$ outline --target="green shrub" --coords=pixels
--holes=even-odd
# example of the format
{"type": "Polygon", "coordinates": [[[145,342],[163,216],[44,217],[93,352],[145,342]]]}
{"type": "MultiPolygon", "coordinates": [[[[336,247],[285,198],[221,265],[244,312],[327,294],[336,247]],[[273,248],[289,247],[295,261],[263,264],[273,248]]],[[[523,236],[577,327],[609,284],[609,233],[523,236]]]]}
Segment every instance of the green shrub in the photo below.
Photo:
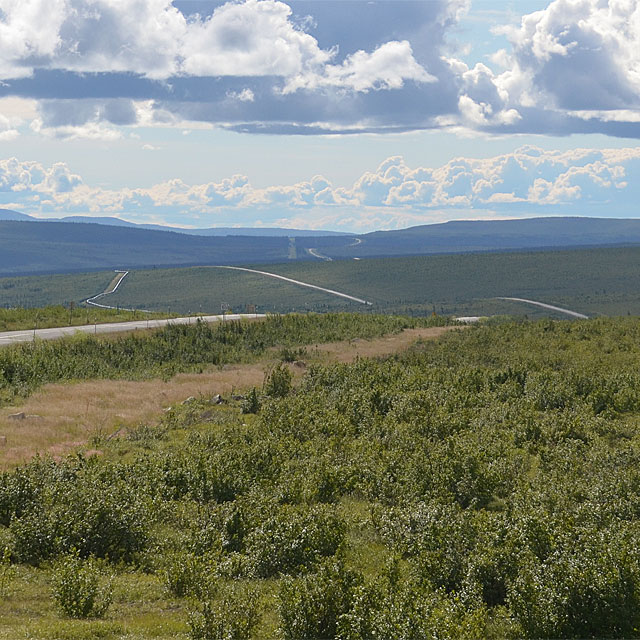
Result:
{"type": "Polygon", "coordinates": [[[205,558],[189,553],[177,552],[172,554],[166,559],[162,573],[167,591],[174,597],[192,596],[201,598],[207,596],[213,588],[213,584],[211,576],[211,569],[208,565],[205,558]]]}
{"type": "Polygon", "coordinates": [[[14,575],[14,569],[11,563],[11,552],[8,546],[5,546],[0,561],[0,599],[6,598],[10,592],[10,588],[14,575]]]}
{"type": "Polygon", "coordinates": [[[296,349],[288,347],[284,347],[280,350],[279,355],[280,359],[284,362],[288,362],[290,363],[303,358],[307,356],[307,349],[303,347],[296,349]]]}
{"type": "Polygon", "coordinates": [[[260,396],[256,388],[252,386],[252,388],[244,398],[243,397],[241,408],[243,414],[256,414],[260,411],[261,405],[260,396]]]}
{"type": "Polygon", "coordinates": [[[247,536],[245,542],[245,551],[252,575],[264,578],[280,574],[296,573],[312,566],[323,558],[334,555],[344,540],[346,531],[344,524],[335,514],[331,508],[319,505],[310,508],[294,507],[290,505],[283,505],[276,512],[265,517],[247,536]]]}
{"type": "Polygon", "coordinates": [[[36,565],[45,560],[60,553],[67,553],[74,547],[82,557],[92,556],[118,561],[130,561],[135,553],[144,549],[148,537],[149,515],[142,498],[131,485],[113,478],[98,478],[91,471],[78,474],[74,473],[60,478],[47,489],[40,501],[31,505],[20,518],[14,518],[9,527],[15,539],[15,552],[20,561],[36,565]]]}
{"type": "Polygon", "coordinates": [[[429,586],[406,576],[400,576],[398,562],[394,560],[381,577],[369,584],[361,584],[355,589],[351,609],[340,617],[338,623],[338,640],[369,640],[373,638],[401,638],[405,640],[473,640],[487,636],[487,613],[485,608],[472,600],[463,601],[460,597],[447,595],[440,591],[432,591],[429,586]]]}
{"type": "Polygon", "coordinates": [[[75,618],[103,617],[112,601],[112,588],[110,582],[105,583],[105,578],[94,558],[82,559],[74,549],[71,553],[61,558],[55,567],[53,577],[53,587],[54,597],[58,606],[64,615],[75,618]]]}
{"type": "Polygon", "coordinates": [[[274,398],[282,398],[288,395],[291,391],[292,373],[289,367],[279,362],[266,376],[263,389],[266,396],[274,398]]]}
{"type": "Polygon", "coordinates": [[[449,591],[460,589],[467,563],[475,542],[476,533],[464,512],[456,503],[446,504],[439,502],[421,502],[404,508],[394,508],[384,511],[379,519],[378,525],[383,538],[397,552],[406,557],[414,557],[422,579],[429,582],[434,588],[443,588],[449,591]]]}
{"type": "Polygon", "coordinates": [[[564,541],[544,562],[531,561],[523,565],[510,586],[508,600],[511,610],[527,636],[543,638],[635,637],[640,623],[640,601],[638,594],[640,579],[638,574],[637,539],[626,540],[589,531],[574,539],[564,541]]]}
{"type": "Polygon", "coordinates": [[[287,579],[282,582],[278,595],[278,607],[280,618],[279,633],[284,640],[332,640],[337,637],[339,619],[350,611],[357,587],[363,582],[360,575],[346,568],[341,560],[331,560],[322,564],[316,573],[307,575],[297,579],[287,579]]]}
{"type": "Polygon", "coordinates": [[[224,592],[219,598],[212,602],[205,602],[200,610],[191,614],[189,619],[190,631],[190,639],[195,640],[250,640],[253,631],[260,621],[260,610],[256,594],[247,588],[232,587],[224,592]]]}

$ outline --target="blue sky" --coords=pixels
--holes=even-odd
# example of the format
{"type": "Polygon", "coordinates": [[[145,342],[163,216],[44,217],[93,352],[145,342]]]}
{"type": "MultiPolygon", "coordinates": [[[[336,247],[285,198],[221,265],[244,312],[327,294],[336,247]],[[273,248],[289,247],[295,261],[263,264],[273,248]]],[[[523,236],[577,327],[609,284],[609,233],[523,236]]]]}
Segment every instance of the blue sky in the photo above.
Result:
{"type": "Polygon", "coordinates": [[[462,219],[563,215],[636,217],[640,189],[640,4],[635,0],[289,0],[0,0],[0,205],[42,217],[82,214],[185,226],[279,226],[360,231],[462,219]]]}

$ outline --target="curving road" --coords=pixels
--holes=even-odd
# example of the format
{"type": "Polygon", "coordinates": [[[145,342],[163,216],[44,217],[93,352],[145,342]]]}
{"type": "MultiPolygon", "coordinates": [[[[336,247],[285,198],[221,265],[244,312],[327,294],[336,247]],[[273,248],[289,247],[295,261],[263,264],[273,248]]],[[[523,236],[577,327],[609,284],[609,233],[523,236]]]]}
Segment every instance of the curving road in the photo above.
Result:
{"type": "Polygon", "coordinates": [[[320,253],[319,252],[316,248],[308,248],[307,250],[309,254],[315,257],[325,261],[333,261],[333,259],[327,256],[320,253]]]}
{"type": "Polygon", "coordinates": [[[497,297],[494,299],[520,302],[525,303],[533,305],[547,309],[555,311],[578,318],[583,319],[588,319],[589,316],[573,311],[559,307],[540,302],[527,299],[518,298],[514,297],[497,297]]]}
{"type": "MultiPolygon", "coordinates": [[[[115,309],[116,307],[97,303],[94,301],[108,295],[115,293],[123,281],[129,273],[129,271],[124,271],[116,270],[116,273],[120,274],[119,278],[113,280],[105,291],[89,298],[85,300],[85,303],[92,306],[108,309],[115,309]]],[[[133,311],[130,309],[122,309],[126,311],[133,311]]]]}
{"type": "MultiPolygon", "coordinates": [[[[272,273],[248,268],[231,266],[217,265],[210,265],[209,268],[214,268],[235,270],[253,273],[281,280],[292,284],[317,290],[350,300],[358,303],[370,306],[373,304],[369,301],[334,290],[307,283],[276,274],[272,273]]],[[[128,271],[117,271],[122,275],[113,288],[110,286],[107,290],[84,301],[89,305],[109,309],[116,309],[117,307],[96,303],[95,300],[116,292],[121,283],[129,273],[128,271]]],[[[148,311],[139,309],[137,310],[148,314],[148,311]]],[[[121,308],[122,310],[129,311],[135,310],[121,308]]]]}
{"type": "Polygon", "coordinates": [[[366,300],[356,297],[334,290],[303,282],[273,273],[241,267],[227,266],[215,266],[211,268],[219,268],[235,270],[259,274],[281,280],[301,286],[321,291],[366,305],[370,306],[373,304],[366,300]]]}
{"type": "Polygon", "coordinates": [[[164,327],[169,324],[189,324],[194,323],[199,319],[205,322],[218,322],[226,320],[235,320],[247,318],[264,318],[265,314],[228,314],[224,316],[217,315],[184,317],[180,318],[132,321],[128,322],[110,323],[76,326],[57,328],[39,329],[28,331],[18,331],[0,332],[0,347],[25,342],[33,341],[34,339],[51,340],[80,333],[87,334],[103,334],[164,327]]]}

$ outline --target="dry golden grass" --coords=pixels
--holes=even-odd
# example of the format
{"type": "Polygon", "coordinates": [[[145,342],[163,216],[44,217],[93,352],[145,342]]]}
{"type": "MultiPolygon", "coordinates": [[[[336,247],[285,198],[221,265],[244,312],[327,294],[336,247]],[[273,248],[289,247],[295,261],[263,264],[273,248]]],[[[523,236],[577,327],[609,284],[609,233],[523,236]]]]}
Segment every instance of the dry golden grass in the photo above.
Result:
{"type": "Polygon", "coordinates": [[[192,396],[229,393],[232,389],[262,384],[264,376],[264,365],[240,365],[201,374],[179,374],[166,383],[161,380],[142,381],[100,380],[66,384],[48,384],[32,395],[20,407],[6,407],[0,410],[0,433],[7,438],[0,448],[0,468],[12,467],[26,460],[38,452],[61,456],[90,441],[93,436],[109,436],[120,428],[155,421],[165,408],[192,396]],[[9,420],[8,415],[22,411],[28,416],[22,420],[9,420]]]}
{"type": "MultiPolygon", "coordinates": [[[[180,374],[168,381],[157,380],[145,381],[101,380],[64,384],[48,384],[32,395],[22,405],[0,408],[0,468],[5,469],[19,465],[37,453],[62,456],[90,442],[94,436],[109,436],[123,429],[142,423],[155,422],[166,407],[179,403],[189,396],[209,396],[262,385],[266,371],[273,365],[273,361],[266,360],[258,364],[244,365],[231,365],[199,374],[180,374]],[[10,420],[8,415],[22,412],[28,417],[22,420],[10,420]]],[[[323,362],[348,362],[356,359],[388,355],[404,350],[420,339],[434,339],[453,327],[414,329],[372,340],[356,340],[307,346],[311,359],[323,362]]],[[[297,367],[291,367],[297,378],[304,372],[297,367]]],[[[99,455],[100,450],[91,450],[88,454],[99,455]]]]}
{"type": "Polygon", "coordinates": [[[318,349],[321,355],[325,354],[326,360],[337,362],[351,362],[358,358],[370,358],[386,356],[403,351],[421,339],[435,339],[451,329],[460,329],[460,327],[449,326],[427,328],[407,329],[400,333],[387,335],[377,339],[369,340],[355,339],[355,340],[318,345],[318,349]]]}

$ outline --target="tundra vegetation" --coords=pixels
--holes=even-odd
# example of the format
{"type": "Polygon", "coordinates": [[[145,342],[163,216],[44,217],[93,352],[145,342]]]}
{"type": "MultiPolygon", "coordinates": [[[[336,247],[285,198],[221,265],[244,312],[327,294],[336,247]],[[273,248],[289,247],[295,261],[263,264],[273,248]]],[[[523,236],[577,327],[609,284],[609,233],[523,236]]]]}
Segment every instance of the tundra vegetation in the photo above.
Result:
{"type": "Polygon", "coordinates": [[[39,308],[20,308],[0,309],[0,332],[5,331],[40,329],[54,327],[76,326],[131,321],[145,319],[166,318],[168,314],[160,313],[143,313],[139,311],[128,311],[117,309],[105,309],[93,307],[79,307],[72,305],[55,305],[39,308]]]}
{"type": "Polygon", "coordinates": [[[281,347],[284,360],[290,360],[296,353],[291,347],[303,344],[327,342],[358,338],[371,338],[416,327],[441,326],[448,323],[448,319],[440,317],[416,318],[389,316],[372,316],[343,314],[273,315],[260,322],[227,321],[210,324],[194,319],[193,324],[182,325],[170,324],[159,331],[134,333],[115,339],[83,334],[59,340],[38,340],[0,349],[0,404],[26,396],[44,383],[102,378],[145,379],[157,377],[166,379],[180,372],[202,372],[204,368],[240,362],[251,362],[273,347],[281,347]]]}
{"type": "MultiPolygon", "coordinates": [[[[93,443],[103,451],[102,457],[73,456],[60,460],[38,458],[0,477],[0,545],[6,550],[0,568],[0,637],[62,638],[309,639],[545,638],[632,637],[640,636],[640,373],[640,324],[636,318],[498,323],[454,332],[390,358],[311,367],[296,386],[285,363],[271,369],[261,387],[222,403],[204,396],[170,409],[157,423],[141,425],[119,438],[93,443]]],[[[70,358],[66,376],[142,374],[159,371],[169,343],[187,364],[221,363],[273,344],[290,349],[334,333],[385,333],[418,320],[373,316],[278,317],[261,324],[172,328],[152,338],[115,340],[118,358],[93,374],[83,359],[105,347],[98,340],[67,342],[47,356],[62,363],[62,351],[70,358]],[[208,337],[218,335],[219,350],[208,337]]],[[[5,376],[5,390],[17,383],[5,376]]]]}

